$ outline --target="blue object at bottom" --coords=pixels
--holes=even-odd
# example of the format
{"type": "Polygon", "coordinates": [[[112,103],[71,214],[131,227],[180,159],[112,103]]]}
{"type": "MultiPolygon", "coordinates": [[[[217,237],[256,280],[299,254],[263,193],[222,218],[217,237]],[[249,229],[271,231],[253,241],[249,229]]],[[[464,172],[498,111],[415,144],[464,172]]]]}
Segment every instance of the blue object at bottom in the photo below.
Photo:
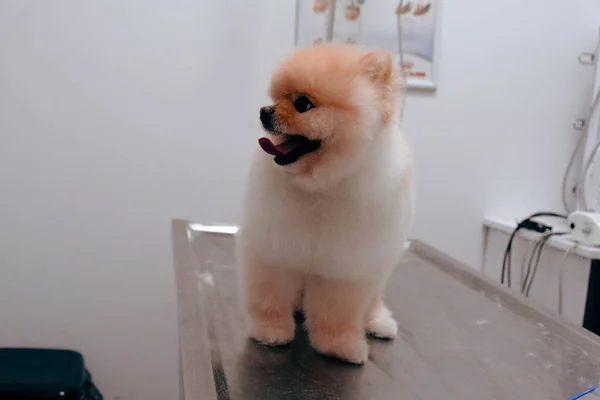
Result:
{"type": "Polygon", "coordinates": [[[567,399],[568,400],[576,400],[581,398],[589,394],[594,392],[598,389],[600,388],[600,383],[589,388],[583,392],[576,395],[567,399]]]}

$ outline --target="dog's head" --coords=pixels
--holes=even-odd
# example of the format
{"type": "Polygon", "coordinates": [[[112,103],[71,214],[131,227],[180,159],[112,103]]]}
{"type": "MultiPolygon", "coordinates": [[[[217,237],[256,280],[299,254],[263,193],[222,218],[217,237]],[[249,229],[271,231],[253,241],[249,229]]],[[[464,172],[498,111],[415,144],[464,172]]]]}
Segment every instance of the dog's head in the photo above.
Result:
{"type": "Polygon", "coordinates": [[[275,163],[301,179],[311,179],[324,184],[333,183],[344,176],[360,163],[371,141],[392,121],[397,110],[397,95],[402,83],[393,66],[392,55],[385,51],[365,52],[355,45],[318,44],[294,52],[278,66],[272,77],[270,95],[274,104],[260,108],[260,120],[269,137],[259,139],[264,151],[274,156],[275,163]]]}

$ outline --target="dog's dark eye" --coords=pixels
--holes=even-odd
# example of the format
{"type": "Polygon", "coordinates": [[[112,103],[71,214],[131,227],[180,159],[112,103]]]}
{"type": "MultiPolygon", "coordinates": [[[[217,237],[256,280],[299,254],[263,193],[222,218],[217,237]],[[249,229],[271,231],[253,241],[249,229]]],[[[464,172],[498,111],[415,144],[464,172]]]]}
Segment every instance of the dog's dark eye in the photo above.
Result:
{"type": "Polygon", "coordinates": [[[298,113],[302,113],[306,112],[315,107],[309,99],[305,96],[299,96],[294,102],[294,107],[298,113]]]}

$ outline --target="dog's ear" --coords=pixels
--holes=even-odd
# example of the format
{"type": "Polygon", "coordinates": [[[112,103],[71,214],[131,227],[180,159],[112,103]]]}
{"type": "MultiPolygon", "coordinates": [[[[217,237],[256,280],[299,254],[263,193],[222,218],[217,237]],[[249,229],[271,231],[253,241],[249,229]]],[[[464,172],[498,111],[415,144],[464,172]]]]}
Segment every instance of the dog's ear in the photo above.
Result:
{"type": "Polygon", "coordinates": [[[373,81],[384,85],[388,85],[392,83],[393,69],[393,59],[392,55],[389,51],[381,50],[375,50],[361,57],[360,62],[361,67],[364,73],[373,81]]]}

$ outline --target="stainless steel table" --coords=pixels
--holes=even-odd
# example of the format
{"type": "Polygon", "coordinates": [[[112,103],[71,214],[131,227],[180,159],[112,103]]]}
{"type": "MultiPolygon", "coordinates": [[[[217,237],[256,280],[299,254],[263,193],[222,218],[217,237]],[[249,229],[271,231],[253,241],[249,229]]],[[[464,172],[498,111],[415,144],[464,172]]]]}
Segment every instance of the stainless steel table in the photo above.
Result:
{"type": "Polygon", "coordinates": [[[310,347],[299,320],[294,343],[284,348],[265,348],[247,339],[245,321],[238,294],[238,276],[234,259],[233,235],[210,228],[192,228],[186,221],[173,221],[173,248],[178,297],[182,394],[186,400],[307,399],[366,399],[447,400],[484,399],[563,400],[600,381],[600,341],[598,337],[539,309],[524,298],[515,296],[476,272],[422,243],[414,242],[388,284],[386,301],[399,323],[399,337],[394,341],[370,340],[371,352],[368,362],[360,368],[317,355],[310,347]]]}

